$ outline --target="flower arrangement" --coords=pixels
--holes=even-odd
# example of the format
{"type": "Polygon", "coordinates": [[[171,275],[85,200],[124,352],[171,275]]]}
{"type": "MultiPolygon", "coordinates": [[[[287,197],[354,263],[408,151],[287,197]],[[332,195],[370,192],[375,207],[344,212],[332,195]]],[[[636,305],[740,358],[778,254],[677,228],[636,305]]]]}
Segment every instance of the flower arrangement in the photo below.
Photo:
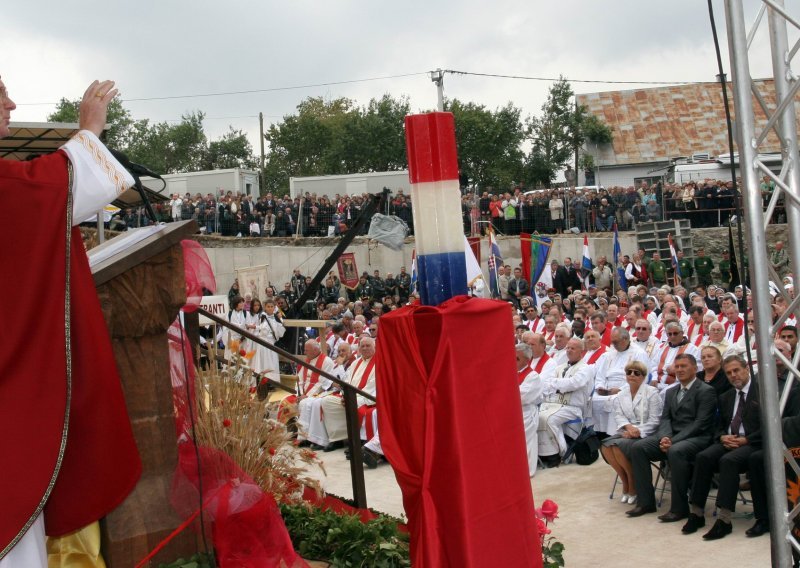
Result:
{"type": "Polygon", "coordinates": [[[302,496],[306,487],[321,493],[320,482],[306,474],[309,466],[318,466],[324,473],[324,467],[314,451],[298,447],[284,423],[268,418],[273,409],[267,401],[259,400],[254,384],[257,377],[247,365],[252,355],[240,348],[239,342],[233,340],[230,345],[229,364],[221,369],[212,364],[206,369],[199,369],[196,384],[196,431],[199,444],[222,450],[266,492],[272,495],[278,503],[304,503],[302,496]]]}
{"type": "Polygon", "coordinates": [[[552,532],[548,525],[553,522],[558,518],[558,505],[552,500],[547,499],[543,502],[541,507],[535,509],[535,513],[538,530],[541,537],[541,544],[543,560],[543,566],[546,568],[552,568],[563,567],[565,564],[563,556],[564,545],[553,537],[549,536],[552,532]]]}

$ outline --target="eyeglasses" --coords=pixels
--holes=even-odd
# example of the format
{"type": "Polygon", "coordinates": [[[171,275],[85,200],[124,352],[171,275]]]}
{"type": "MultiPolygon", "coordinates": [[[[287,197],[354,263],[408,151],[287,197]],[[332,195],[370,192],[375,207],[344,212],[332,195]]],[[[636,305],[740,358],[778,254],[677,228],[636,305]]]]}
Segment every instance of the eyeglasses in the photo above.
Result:
{"type": "Polygon", "coordinates": [[[683,334],[683,332],[679,331],[675,331],[671,332],[667,332],[667,335],[670,336],[679,336],[683,334]]]}
{"type": "Polygon", "coordinates": [[[630,375],[639,377],[644,376],[644,373],[638,370],[632,369],[625,371],[626,375],[630,375]]]}

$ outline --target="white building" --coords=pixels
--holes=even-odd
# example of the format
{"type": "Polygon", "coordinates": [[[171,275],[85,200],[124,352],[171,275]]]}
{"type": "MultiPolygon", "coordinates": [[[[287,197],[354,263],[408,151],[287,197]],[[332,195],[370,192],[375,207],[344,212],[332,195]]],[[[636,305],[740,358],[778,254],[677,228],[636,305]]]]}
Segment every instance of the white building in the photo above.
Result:
{"type": "Polygon", "coordinates": [[[307,193],[322,196],[334,197],[336,194],[353,196],[368,193],[372,194],[381,192],[383,188],[388,187],[394,195],[401,191],[408,196],[410,185],[407,169],[400,171],[378,172],[306,177],[290,177],[290,196],[295,197],[300,197],[307,193]]]}
{"type": "Polygon", "coordinates": [[[210,193],[217,195],[222,191],[231,191],[236,194],[259,196],[259,171],[237,168],[229,169],[213,170],[197,172],[172,174],[166,174],[162,176],[167,185],[162,189],[162,183],[156,179],[143,177],[142,181],[148,188],[165,195],[178,194],[183,195],[188,192],[192,195],[199,193],[203,195],[210,193]]]}

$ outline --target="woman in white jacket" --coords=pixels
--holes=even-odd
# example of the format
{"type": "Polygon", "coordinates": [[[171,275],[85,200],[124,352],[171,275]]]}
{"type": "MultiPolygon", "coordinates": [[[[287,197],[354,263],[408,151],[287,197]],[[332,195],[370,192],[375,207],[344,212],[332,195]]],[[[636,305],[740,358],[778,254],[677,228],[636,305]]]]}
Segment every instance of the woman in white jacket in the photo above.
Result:
{"type": "Polygon", "coordinates": [[[622,482],[623,490],[621,502],[632,504],[636,502],[635,486],[630,458],[630,450],[633,443],[654,433],[658,428],[663,408],[663,403],[658,389],[644,383],[648,375],[648,370],[644,363],[637,361],[630,361],[625,367],[627,385],[623,387],[613,402],[614,413],[618,429],[616,434],[603,441],[601,452],[606,462],[613,467],[622,482]]]}

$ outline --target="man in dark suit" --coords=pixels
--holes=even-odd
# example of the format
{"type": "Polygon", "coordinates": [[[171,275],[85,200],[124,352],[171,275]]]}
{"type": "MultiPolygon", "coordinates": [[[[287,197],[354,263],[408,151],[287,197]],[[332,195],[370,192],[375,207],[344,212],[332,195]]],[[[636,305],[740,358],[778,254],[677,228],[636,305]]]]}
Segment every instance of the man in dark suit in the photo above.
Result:
{"type": "Polygon", "coordinates": [[[566,294],[562,293],[562,298],[567,296],[573,292],[582,289],[582,279],[580,273],[572,263],[572,259],[567,256],[564,260],[564,270],[566,274],[566,294]]]}
{"type": "Polygon", "coordinates": [[[671,504],[669,512],[658,517],[663,522],[675,522],[686,518],[689,512],[688,493],[692,461],[697,454],[709,446],[712,440],[717,402],[715,389],[696,378],[697,362],[693,355],[682,353],[675,357],[673,369],[679,384],[667,389],[664,407],[658,430],[654,434],[634,443],[631,449],[632,463],[638,498],[638,505],[626,514],[631,517],[636,517],[656,511],[655,494],[652,482],[651,460],[668,460],[671,474],[671,504]]]}
{"type": "Polygon", "coordinates": [[[523,278],[521,268],[514,268],[514,277],[509,281],[508,288],[509,299],[519,310],[520,304],[520,299],[524,296],[529,295],[530,289],[529,283],[523,278]]]}
{"type": "Polygon", "coordinates": [[[552,260],[550,268],[551,270],[552,286],[562,298],[569,296],[567,272],[565,267],[559,265],[557,260],[552,260]]]}
{"type": "MultiPolygon", "coordinates": [[[[755,521],[754,525],[744,533],[749,537],[762,536],[770,531],[764,449],[758,449],[749,455],[748,470],[750,474],[751,491],[755,521]]],[[[777,355],[775,359],[778,384],[778,392],[782,394],[787,381],[792,381],[788,398],[782,413],[783,420],[800,416],[800,387],[794,382],[788,369],[777,355]]],[[[788,343],[782,340],[774,340],[774,347],[788,359],[792,358],[791,347],[788,343]]]]}
{"type": "Polygon", "coordinates": [[[749,457],[757,449],[761,435],[759,395],[757,385],[750,380],[748,365],[741,356],[730,356],[725,358],[723,368],[733,389],[727,390],[719,397],[720,419],[714,443],[696,456],[695,470],[690,502],[690,514],[681,531],[685,534],[692,534],[705,525],[704,510],[714,473],[719,472],[718,489],[716,504],[718,510],[717,519],[710,531],[703,535],[704,540],[714,540],[722,538],[732,532],[731,520],[739,490],[740,474],[747,471],[749,457]]]}

